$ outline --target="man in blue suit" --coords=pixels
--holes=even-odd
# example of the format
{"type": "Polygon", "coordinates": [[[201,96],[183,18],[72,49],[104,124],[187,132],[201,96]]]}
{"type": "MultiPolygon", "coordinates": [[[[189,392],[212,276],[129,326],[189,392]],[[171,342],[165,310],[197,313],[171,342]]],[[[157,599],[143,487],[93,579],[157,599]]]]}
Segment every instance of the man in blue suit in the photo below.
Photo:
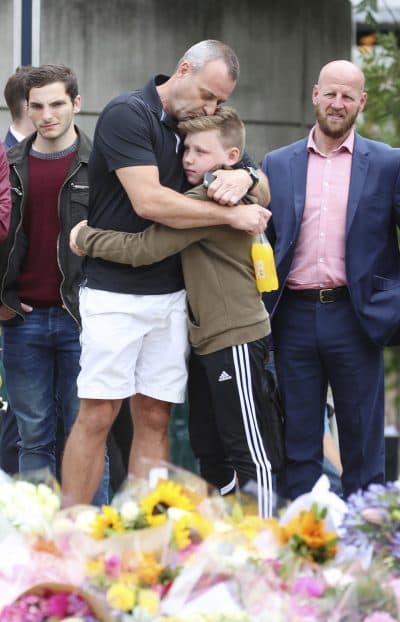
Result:
{"type": "Polygon", "coordinates": [[[263,169],[270,179],[272,201],[269,208],[272,212],[270,235],[274,246],[280,286],[279,291],[265,295],[266,306],[273,317],[273,331],[277,372],[287,417],[286,436],[288,463],[279,483],[279,494],[292,499],[310,490],[322,472],[324,419],[328,382],[332,388],[336,413],[343,470],[342,485],[345,496],[373,482],[384,482],[384,391],[383,348],[392,338],[400,326],[400,257],[395,226],[400,225],[400,150],[363,138],[354,131],[354,123],[367,102],[362,71],[349,61],[333,61],[322,68],[318,82],[313,88],[312,99],[316,112],[316,123],[308,137],[265,155],[263,169]]]}

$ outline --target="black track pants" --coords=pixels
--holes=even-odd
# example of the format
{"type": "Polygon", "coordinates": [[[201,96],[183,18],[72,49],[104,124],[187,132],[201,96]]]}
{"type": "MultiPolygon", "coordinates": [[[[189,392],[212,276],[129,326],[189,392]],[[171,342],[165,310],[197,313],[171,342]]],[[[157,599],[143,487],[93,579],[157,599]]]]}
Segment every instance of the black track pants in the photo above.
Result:
{"type": "Polygon", "coordinates": [[[199,461],[201,475],[220,490],[221,494],[226,494],[234,489],[237,480],[240,488],[251,491],[256,495],[260,516],[266,517],[271,515],[272,499],[271,469],[263,441],[263,413],[265,398],[262,379],[268,358],[267,337],[253,342],[231,347],[206,355],[191,353],[189,367],[189,425],[190,439],[193,451],[199,461]]]}

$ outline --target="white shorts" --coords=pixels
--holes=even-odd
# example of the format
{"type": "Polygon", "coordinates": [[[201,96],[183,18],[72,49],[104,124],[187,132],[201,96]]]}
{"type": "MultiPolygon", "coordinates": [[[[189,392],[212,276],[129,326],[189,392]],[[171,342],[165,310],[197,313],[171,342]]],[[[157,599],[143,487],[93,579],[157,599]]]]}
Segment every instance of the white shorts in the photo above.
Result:
{"type": "Polygon", "coordinates": [[[82,321],[81,346],[81,371],[78,377],[78,394],[80,398],[105,399],[121,399],[138,393],[158,399],[174,403],[184,403],[187,378],[187,359],[189,350],[186,305],[186,291],[182,290],[170,294],[154,295],[140,295],[122,294],[86,288],[80,290],[80,310],[82,321]]]}

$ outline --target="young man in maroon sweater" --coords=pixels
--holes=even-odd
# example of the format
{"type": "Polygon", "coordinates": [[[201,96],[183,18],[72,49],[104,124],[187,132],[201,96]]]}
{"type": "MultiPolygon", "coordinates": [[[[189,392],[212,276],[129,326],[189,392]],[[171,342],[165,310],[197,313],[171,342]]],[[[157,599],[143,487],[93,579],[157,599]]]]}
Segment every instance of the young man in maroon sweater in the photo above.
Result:
{"type": "MultiPolygon", "coordinates": [[[[29,115],[36,129],[35,133],[8,151],[13,204],[10,232],[0,251],[1,304],[0,313],[3,329],[3,355],[9,399],[17,420],[20,436],[19,467],[21,472],[47,468],[56,473],[55,446],[57,418],[62,417],[65,435],[69,434],[78,410],[76,381],[80,359],[78,291],[82,261],[70,252],[68,243],[70,228],[86,215],[89,194],[87,168],[91,142],[74,124],[75,115],[81,109],[76,75],[65,65],[43,65],[31,70],[26,78],[26,94],[29,115]]],[[[108,485],[105,477],[95,500],[106,503],[108,485]]]]}

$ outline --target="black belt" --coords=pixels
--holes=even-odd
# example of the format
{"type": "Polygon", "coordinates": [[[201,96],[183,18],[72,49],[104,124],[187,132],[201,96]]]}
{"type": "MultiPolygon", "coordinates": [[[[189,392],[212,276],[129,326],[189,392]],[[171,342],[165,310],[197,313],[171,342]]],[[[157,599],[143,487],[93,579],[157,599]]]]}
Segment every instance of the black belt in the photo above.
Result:
{"type": "Polygon", "coordinates": [[[324,304],[328,303],[332,303],[346,298],[349,294],[348,289],[345,285],[340,287],[333,288],[311,289],[304,289],[300,290],[287,288],[286,291],[293,295],[305,300],[315,302],[319,302],[324,304]]]}

